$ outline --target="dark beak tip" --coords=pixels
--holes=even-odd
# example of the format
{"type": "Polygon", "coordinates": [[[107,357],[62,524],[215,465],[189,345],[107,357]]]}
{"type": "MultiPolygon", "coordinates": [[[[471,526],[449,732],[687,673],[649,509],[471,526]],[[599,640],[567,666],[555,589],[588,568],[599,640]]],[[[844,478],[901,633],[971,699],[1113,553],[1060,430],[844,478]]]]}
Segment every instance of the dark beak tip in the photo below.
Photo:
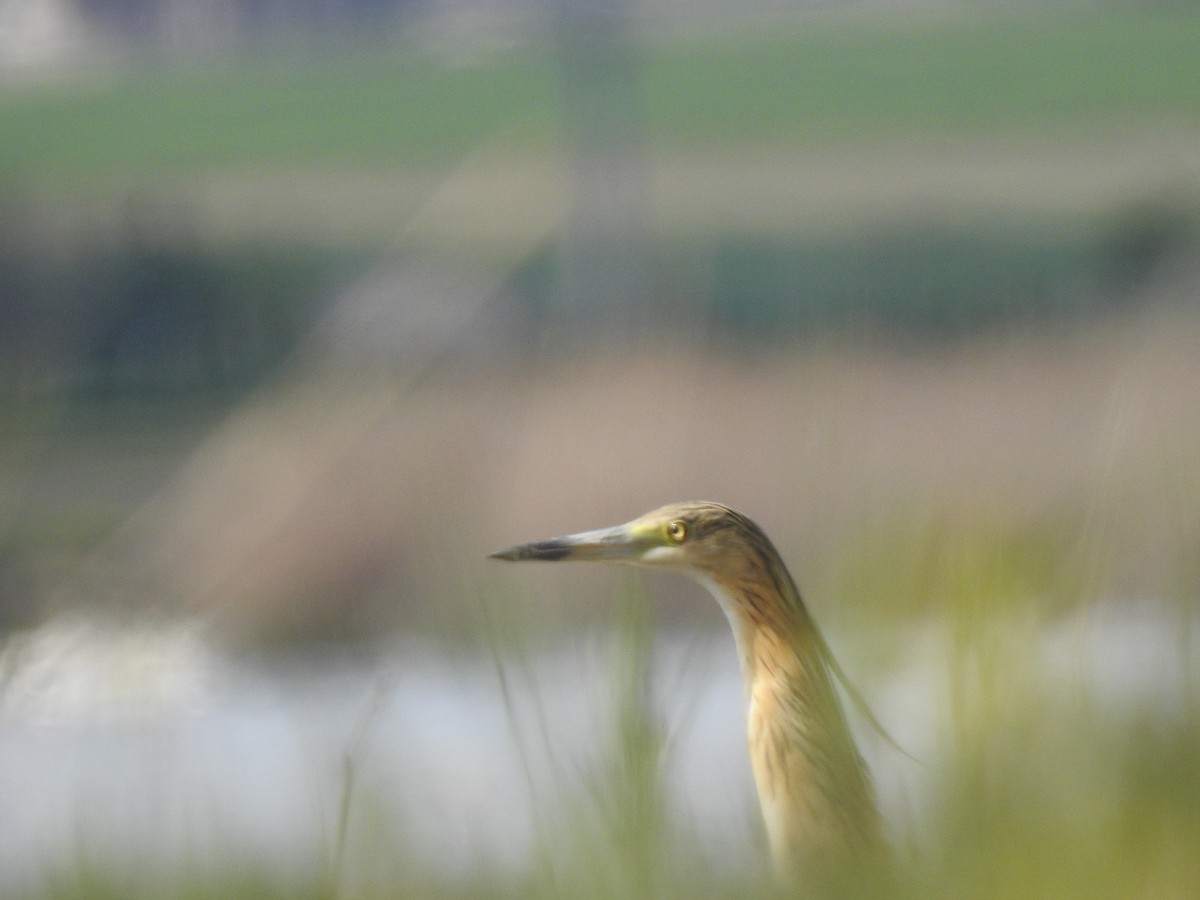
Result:
{"type": "Polygon", "coordinates": [[[558,539],[549,540],[520,545],[490,554],[489,558],[507,561],[541,560],[550,561],[562,559],[568,556],[571,551],[571,546],[568,542],[558,539]]]}

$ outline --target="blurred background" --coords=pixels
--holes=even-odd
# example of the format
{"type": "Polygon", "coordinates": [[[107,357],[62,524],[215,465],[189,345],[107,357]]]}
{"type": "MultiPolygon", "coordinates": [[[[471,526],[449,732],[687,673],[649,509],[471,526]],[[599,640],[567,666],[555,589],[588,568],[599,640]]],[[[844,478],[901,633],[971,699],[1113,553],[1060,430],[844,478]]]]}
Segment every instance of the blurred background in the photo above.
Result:
{"type": "Polygon", "coordinates": [[[862,729],[898,855],[888,871],[839,873],[830,895],[1193,896],[1200,879],[1200,118],[1200,6],[1192,2],[564,0],[0,0],[0,826],[0,891],[65,895],[719,895],[766,889],[732,642],[716,604],[685,580],[568,567],[499,567],[485,554],[513,543],[617,523],[674,499],[715,499],[742,509],[772,534],[837,655],[916,764],[862,729]]]}

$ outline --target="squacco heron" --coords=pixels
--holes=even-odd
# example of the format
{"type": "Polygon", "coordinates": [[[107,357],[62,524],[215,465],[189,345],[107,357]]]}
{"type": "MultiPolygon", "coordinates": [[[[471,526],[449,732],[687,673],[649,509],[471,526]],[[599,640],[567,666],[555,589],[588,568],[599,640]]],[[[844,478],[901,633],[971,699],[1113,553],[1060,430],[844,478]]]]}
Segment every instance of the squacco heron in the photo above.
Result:
{"type": "Polygon", "coordinates": [[[812,862],[859,853],[879,844],[880,823],[871,782],[850,731],[833,682],[835,675],[845,680],[803,602],[792,578],[770,540],[752,520],[725,506],[708,502],[690,502],[665,506],[619,526],[520,545],[491,555],[502,560],[579,560],[608,561],[680,571],[705,586],[716,597],[733,630],[748,700],[748,750],[772,857],[778,871],[787,878],[795,875],[812,862]]]}

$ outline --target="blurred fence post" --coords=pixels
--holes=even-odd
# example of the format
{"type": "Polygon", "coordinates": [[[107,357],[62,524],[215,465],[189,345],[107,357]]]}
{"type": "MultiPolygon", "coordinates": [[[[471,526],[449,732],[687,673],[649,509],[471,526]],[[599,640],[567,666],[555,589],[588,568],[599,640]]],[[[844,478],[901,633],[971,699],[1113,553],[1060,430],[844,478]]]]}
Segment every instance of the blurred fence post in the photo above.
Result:
{"type": "Polygon", "coordinates": [[[638,333],[648,307],[645,201],[649,183],[642,145],[638,69],[630,0],[558,0],[555,15],[561,86],[562,118],[572,181],[572,201],[560,245],[561,276],[553,315],[575,325],[586,323],[589,332],[625,342],[638,333]]]}

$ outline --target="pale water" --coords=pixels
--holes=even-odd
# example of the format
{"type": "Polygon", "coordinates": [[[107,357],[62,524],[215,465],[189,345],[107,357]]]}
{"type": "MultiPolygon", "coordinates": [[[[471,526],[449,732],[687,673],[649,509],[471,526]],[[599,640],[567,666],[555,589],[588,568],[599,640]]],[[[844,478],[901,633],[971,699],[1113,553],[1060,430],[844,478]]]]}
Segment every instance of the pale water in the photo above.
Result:
{"type": "MultiPolygon", "coordinates": [[[[248,863],[305,877],[327,860],[334,842],[348,754],[356,766],[349,844],[370,833],[422,869],[450,878],[483,865],[515,868],[527,863],[538,841],[596,799],[586,792],[612,739],[619,673],[615,640],[608,632],[567,633],[548,650],[502,655],[401,638],[380,652],[247,659],[221,651],[190,623],[162,623],[133,628],[70,617],[9,638],[0,654],[0,890],[31,888],[46,874],[90,860],[147,870],[186,864],[248,863]]],[[[661,635],[653,651],[651,710],[666,739],[664,767],[672,822],[717,865],[738,869],[756,865],[762,854],[754,795],[743,743],[743,694],[731,639],[727,634],[661,635]]],[[[1191,652],[1200,630],[1167,606],[1143,603],[1093,609],[1044,630],[1029,651],[1029,665],[1062,690],[1084,691],[1104,709],[1182,710],[1200,676],[1191,652]]],[[[896,753],[859,721],[855,725],[891,822],[918,822],[945,735],[947,677],[945,629],[930,625],[893,636],[902,648],[888,676],[861,686],[882,722],[920,765],[896,753]]]]}

